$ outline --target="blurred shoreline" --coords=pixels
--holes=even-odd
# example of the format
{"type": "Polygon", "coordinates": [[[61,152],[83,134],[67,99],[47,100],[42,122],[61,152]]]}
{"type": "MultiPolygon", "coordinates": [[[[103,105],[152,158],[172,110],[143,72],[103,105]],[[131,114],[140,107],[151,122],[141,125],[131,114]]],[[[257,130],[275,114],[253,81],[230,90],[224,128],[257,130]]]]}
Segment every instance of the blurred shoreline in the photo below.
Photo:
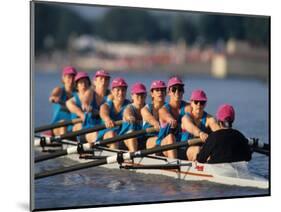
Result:
{"type": "Polygon", "coordinates": [[[71,65],[80,70],[94,72],[98,69],[104,69],[111,72],[119,71],[132,72],[140,72],[148,74],[156,70],[161,71],[175,75],[183,75],[188,74],[197,75],[212,76],[217,78],[236,77],[257,79],[267,83],[269,82],[269,51],[265,48],[252,47],[245,42],[231,40],[226,43],[220,43],[215,46],[206,46],[203,48],[199,46],[193,46],[189,47],[182,41],[175,44],[159,43],[150,44],[116,43],[111,43],[94,40],[84,40],[81,37],[79,40],[73,41],[73,45],[66,51],[53,50],[49,53],[41,54],[35,58],[35,70],[45,71],[43,72],[60,71],[64,66],[71,65]],[[80,43],[85,43],[82,45],[77,45],[80,43]],[[94,46],[89,44],[93,42],[94,46]]]}

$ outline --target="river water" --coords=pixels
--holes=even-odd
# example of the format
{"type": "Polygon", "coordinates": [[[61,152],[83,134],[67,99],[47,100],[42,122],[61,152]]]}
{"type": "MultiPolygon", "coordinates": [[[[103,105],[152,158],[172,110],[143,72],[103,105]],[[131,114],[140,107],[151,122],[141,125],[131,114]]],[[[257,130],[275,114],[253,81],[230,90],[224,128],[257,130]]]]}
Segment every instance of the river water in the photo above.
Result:
{"type": "MultiPolygon", "coordinates": [[[[181,200],[189,200],[208,199],[228,197],[248,196],[265,195],[269,194],[269,190],[229,186],[206,182],[190,182],[182,181],[163,176],[148,175],[116,170],[110,170],[103,168],[97,167],[71,173],[38,180],[35,183],[35,209],[51,208],[112,205],[153,202],[161,202],[181,200]]],[[[268,84],[252,79],[230,78],[222,80],[212,78],[205,76],[182,76],[185,83],[185,90],[184,99],[188,100],[193,89],[201,88],[206,91],[208,98],[208,103],[205,110],[211,114],[215,114],[217,108],[220,104],[227,103],[234,105],[236,112],[236,120],[234,124],[234,128],[238,129],[249,137],[256,137],[265,143],[269,143],[269,91],[268,84]]],[[[52,114],[52,106],[47,100],[52,88],[60,84],[60,77],[58,73],[48,73],[36,72],[34,76],[34,122],[36,127],[50,122],[52,114]]],[[[148,88],[152,80],[158,79],[167,80],[171,74],[158,72],[151,73],[113,73],[111,77],[120,76],[125,77],[129,85],[137,81],[143,82],[148,88]]],[[[252,161],[250,161],[250,171],[265,178],[269,178],[269,158],[254,152],[252,161]]],[[[35,172],[73,164],[73,162],[60,159],[55,159],[35,165],[35,172]]],[[[146,100],[149,102],[150,98],[146,100]]]]}

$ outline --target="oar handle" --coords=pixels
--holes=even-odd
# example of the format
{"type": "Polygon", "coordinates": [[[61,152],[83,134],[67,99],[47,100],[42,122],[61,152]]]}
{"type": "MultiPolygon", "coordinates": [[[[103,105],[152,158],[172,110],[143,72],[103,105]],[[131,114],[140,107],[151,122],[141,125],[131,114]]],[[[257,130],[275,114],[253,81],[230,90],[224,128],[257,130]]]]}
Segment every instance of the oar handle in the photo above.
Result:
{"type": "Polygon", "coordinates": [[[48,125],[46,125],[35,128],[35,133],[37,133],[53,129],[66,126],[75,124],[83,121],[79,118],[77,118],[75,119],[69,120],[56,123],[48,125]]]}
{"type": "MultiPolygon", "coordinates": [[[[63,139],[66,139],[78,136],[89,133],[94,132],[105,129],[107,127],[103,124],[101,125],[100,125],[90,128],[83,129],[76,131],[64,134],[64,135],[52,137],[51,140],[52,141],[59,141],[63,139]]],[[[119,120],[114,122],[115,126],[118,126],[122,124],[122,120],[119,120]]]]}

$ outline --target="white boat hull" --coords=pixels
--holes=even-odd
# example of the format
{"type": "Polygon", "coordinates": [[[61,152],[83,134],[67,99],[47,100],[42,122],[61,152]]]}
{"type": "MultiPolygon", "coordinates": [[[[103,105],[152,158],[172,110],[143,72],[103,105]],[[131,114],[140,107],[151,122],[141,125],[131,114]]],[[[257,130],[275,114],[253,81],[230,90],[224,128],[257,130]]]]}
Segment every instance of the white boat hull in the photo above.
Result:
{"type": "MultiPolygon", "coordinates": [[[[178,179],[189,181],[199,181],[203,180],[216,183],[235,186],[252,187],[263,189],[268,189],[269,185],[268,180],[249,173],[248,168],[248,163],[246,162],[225,163],[219,164],[202,164],[197,162],[193,162],[184,160],[174,159],[170,159],[165,157],[157,156],[147,156],[149,157],[136,158],[129,160],[125,161],[122,165],[127,165],[142,166],[156,164],[158,165],[163,164],[186,164],[179,169],[144,169],[130,170],[140,173],[162,175],[172,177],[178,179]]],[[[112,156],[122,150],[114,150],[103,147],[101,147],[94,150],[95,156],[112,156]]],[[[87,162],[90,160],[80,159],[78,154],[71,154],[63,157],[79,162],[80,163],[87,162]]],[[[101,166],[110,169],[120,169],[120,165],[117,163],[112,163],[101,166]]],[[[71,146],[63,144],[64,149],[71,146]]],[[[38,143],[38,138],[35,138],[35,143],[38,143]]],[[[127,170],[121,170],[124,171],[129,171],[127,170]]],[[[35,148],[39,150],[38,147],[35,148]]]]}

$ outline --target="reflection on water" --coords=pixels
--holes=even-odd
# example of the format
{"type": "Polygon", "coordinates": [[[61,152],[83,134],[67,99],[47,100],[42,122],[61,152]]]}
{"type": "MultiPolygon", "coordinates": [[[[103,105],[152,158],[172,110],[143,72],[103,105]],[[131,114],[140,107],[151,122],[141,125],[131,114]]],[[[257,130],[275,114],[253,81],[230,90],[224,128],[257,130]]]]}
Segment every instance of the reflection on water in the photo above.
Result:
{"type": "MultiPolygon", "coordinates": [[[[92,205],[115,204],[121,204],[137,202],[146,202],[176,200],[182,200],[206,198],[241,196],[268,194],[268,190],[263,190],[252,188],[245,188],[229,186],[206,182],[191,182],[183,181],[163,176],[140,174],[128,171],[110,170],[99,167],[93,168],[39,180],[35,182],[35,202],[36,208],[55,207],[64,207],[92,205]]],[[[193,89],[200,88],[204,89],[208,96],[207,112],[214,114],[218,106],[223,103],[229,103],[234,105],[236,109],[236,121],[234,127],[240,130],[248,137],[257,137],[264,142],[268,142],[268,113],[268,85],[254,80],[229,79],[225,80],[220,80],[208,78],[201,78],[189,76],[184,76],[184,81],[186,85],[184,98],[187,100],[193,89]]],[[[36,73],[35,78],[35,127],[47,123],[51,120],[51,104],[48,103],[48,96],[52,88],[60,83],[60,76],[57,74],[50,74],[36,73]]],[[[259,154],[254,153],[253,159],[250,163],[250,171],[264,177],[268,178],[269,174],[268,172],[269,162],[267,157],[259,154]]],[[[153,73],[146,76],[142,75],[136,75],[127,73],[126,79],[130,85],[136,81],[142,81],[148,88],[152,80],[159,79],[167,80],[169,76],[162,73],[153,73]]],[[[54,160],[36,164],[36,172],[72,164],[74,162],[61,159],[54,160]]],[[[114,77],[119,74],[113,74],[114,77]]],[[[151,101],[148,97],[147,101],[151,101]]]]}

